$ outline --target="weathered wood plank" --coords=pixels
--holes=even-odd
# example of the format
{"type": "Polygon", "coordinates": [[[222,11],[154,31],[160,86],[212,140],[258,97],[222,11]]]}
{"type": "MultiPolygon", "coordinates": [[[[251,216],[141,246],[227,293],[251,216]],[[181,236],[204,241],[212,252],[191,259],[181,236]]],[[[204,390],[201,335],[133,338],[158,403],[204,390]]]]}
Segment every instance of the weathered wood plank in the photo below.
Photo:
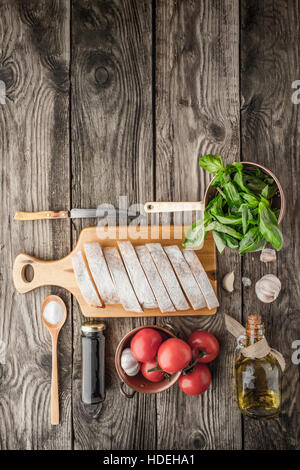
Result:
{"type": "MultiPolygon", "coordinates": [[[[129,204],[151,200],[153,178],[152,143],[152,7],[150,0],[116,0],[112,1],[73,1],[72,65],[72,137],[73,207],[93,207],[104,202],[119,205],[119,196],[127,195],[129,204]]],[[[129,401],[119,394],[119,383],[114,364],[115,349],[122,336],[136,326],[143,324],[151,324],[154,320],[107,320],[106,342],[107,398],[97,421],[91,419],[80,403],[81,374],[80,327],[82,317],[75,304],[74,311],[74,375],[73,392],[74,448],[79,449],[150,449],[156,447],[156,432],[155,397],[139,394],[129,401]]],[[[82,223],[74,221],[73,242],[77,239],[82,223]]]]}
{"type": "MultiPolygon", "coordinates": [[[[238,44],[239,24],[238,1],[189,1],[157,0],[156,8],[156,200],[199,200],[203,195],[210,176],[198,169],[198,158],[205,153],[216,153],[223,156],[226,161],[239,160],[239,48],[238,44]]],[[[211,367],[213,384],[206,394],[200,397],[187,397],[176,386],[157,397],[158,433],[158,448],[173,449],[241,448],[241,418],[234,402],[234,393],[231,387],[234,343],[224,330],[222,312],[229,313],[239,320],[241,313],[240,265],[237,256],[228,252],[225,256],[219,257],[218,276],[219,280],[228,271],[235,269],[237,289],[232,296],[219,289],[219,297],[222,308],[214,317],[170,319],[184,338],[197,328],[204,328],[216,334],[221,344],[221,355],[211,367]]]]}
{"type": "Polygon", "coordinates": [[[10,1],[0,2],[0,41],[1,45],[0,78],[6,85],[6,97],[5,104],[0,105],[0,125],[1,183],[0,187],[1,213],[0,311],[0,339],[6,342],[6,364],[1,366],[0,397],[0,449],[71,449],[71,384],[72,350],[71,320],[69,312],[67,322],[62,331],[59,342],[59,369],[61,416],[61,426],[51,427],[50,419],[51,339],[42,322],[41,304],[48,293],[59,293],[69,306],[69,295],[56,289],[45,288],[23,296],[16,293],[12,284],[11,271],[14,258],[20,251],[26,251],[42,258],[60,258],[70,250],[70,230],[68,221],[13,222],[12,217],[16,210],[64,209],[69,203],[69,145],[68,141],[69,69],[69,11],[68,2],[10,1]]]}
{"type": "Polygon", "coordinates": [[[252,279],[252,287],[244,289],[244,322],[249,313],[257,312],[262,314],[267,337],[271,345],[283,353],[287,362],[287,368],[283,382],[283,409],[280,418],[267,422],[258,422],[245,418],[244,442],[247,449],[284,449],[300,447],[299,428],[300,404],[299,399],[299,366],[292,364],[291,360],[293,340],[300,338],[299,306],[300,302],[300,279],[297,261],[300,256],[299,240],[300,232],[300,224],[297,194],[300,182],[299,154],[300,150],[299,131],[300,106],[292,103],[292,82],[299,78],[300,63],[299,54],[300,32],[300,2],[291,0],[274,2],[270,0],[252,1],[242,2],[241,19],[241,87],[242,109],[241,121],[242,137],[242,159],[262,163],[273,171],[282,184],[287,200],[287,209],[282,225],[285,242],[282,251],[277,254],[277,262],[265,265],[259,261],[259,253],[245,256],[243,266],[243,274],[252,279]],[[263,275],[272,272],[282,280],[282,293],[276,302],[270,305],[263,304],[255,297],[254,284],[263,275]]]}

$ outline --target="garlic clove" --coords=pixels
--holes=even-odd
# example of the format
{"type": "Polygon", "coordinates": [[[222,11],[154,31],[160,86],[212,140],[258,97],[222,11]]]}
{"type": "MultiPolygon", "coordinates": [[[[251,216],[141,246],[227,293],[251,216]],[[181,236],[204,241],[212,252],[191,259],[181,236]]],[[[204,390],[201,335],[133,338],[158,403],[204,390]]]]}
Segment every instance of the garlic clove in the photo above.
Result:
{"type": "Polygon", "coordinates": [[[268,274],[263,276],[260,280],[256,282],[255,289],[256,294],[259,300],[265,303],[270,303],[277,299],[281,289],[281,281],[277,277],[272,274],[268,274]]]}
{"type": "Polygon", "coordinates": [[[125,370],[124,372],[129,376],[133,376],[137,375],[140,370],[141,365],[139,362],[137,365],[130,368],[127,368],[126,372],[125,370]]]}
{"type": "Polygon", "coordinates": [[[235,276],[233,271],[231,272],[226,274],[223,279],[222,283],[223,287],[227,292],[232,293],[234,289],[234,282],[235,276]]]}
{"type": "Polygon", "coordinates": [[[137,375],[140,369],[141,365],[135,358],[132,353],[130,348],[125,348],[122,353],[121,358],[121,366],[124,372],[129,376],[133,376],[137,375]]]}
{"type": "Polygon", "coordinates": [[[266,248],[262,250],[260,256],[260,261],[261,261],[265,263],[276,261],[276,251],[273,249],[266,248]]]}

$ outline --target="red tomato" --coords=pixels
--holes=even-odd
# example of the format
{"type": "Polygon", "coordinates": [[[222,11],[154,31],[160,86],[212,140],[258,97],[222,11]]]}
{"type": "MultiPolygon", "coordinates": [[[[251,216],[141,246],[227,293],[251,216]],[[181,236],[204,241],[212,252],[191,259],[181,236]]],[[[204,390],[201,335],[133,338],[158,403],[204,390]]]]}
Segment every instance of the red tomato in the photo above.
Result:
{"type": "Polygon", "coordinates": [[[171,374],[179,371],[183,369],[188,365],[192,358],[192,352],[190,346],[184,341],[180,339],[176,338],[171,338],[163,342],[159,348],[157,356],[159,367],[166,372],[171,374]]]}
{"type": "Polygon", "coordinates": [[[159,347],[162,342],[162,337],[159,332],[155,329],[151,328],[143,328],[137,332],[131,341],[131,345],[130,345],[133,356],[140,362],[146,362],[152,360],[156,355],[159,347]]]}
{"type": "Polygon", "coordinates": [[[191,346],[193,355],[193,359],[196,359],[199,354],[202,350],[205,354],[204,356],[198,359],[198,363],[208,363],[215,359],[219,352],[219,344],[217,339],[210,333],[206,331],[202,330],[198,330],[191,334],[188,340],[189,345],[191,346]]]}
{"type": "Polygon", "coordinates": [[[205,364],[196,364],[192,370],[186,375],[181,375],[178,381],[179,386],[184,393],[191,395],[199,395],[203,393],[207,390],[210,385],[211,381],[211,376],[210,372],[208,368],[205,364]]]}
{"type": "Polygon", "coordinates": [[[143,376],[148,380],[152,382],[161,382],[164,378],[164,373],[161,371],[155,371],[149,372],[149,370],[158,367],[157,361],[154,359],[155,360],[148,361],[142,364],[141,367],[141,371],[143,376]]]}

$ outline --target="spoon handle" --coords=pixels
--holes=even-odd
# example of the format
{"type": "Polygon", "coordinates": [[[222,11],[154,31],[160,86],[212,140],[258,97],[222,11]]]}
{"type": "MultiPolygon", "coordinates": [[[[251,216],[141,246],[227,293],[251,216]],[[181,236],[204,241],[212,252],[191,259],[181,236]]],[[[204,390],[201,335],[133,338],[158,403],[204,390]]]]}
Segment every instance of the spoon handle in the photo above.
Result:
{"type": "Polygon", "coordinates": [[[204,211],[204,202],[202,201],[200,202],[147,202],[144,207],[145,213],[167,213],[171,212],[194,211],[204,211]]]}
{"type": "Polygon", "coordinates": [[[51,425],[59,425],[59,406],[58,385],[58,371],[57,348],[57,339],[58,341],[57,335],[52,335],[52,369],[51,392],[51,425]]]}

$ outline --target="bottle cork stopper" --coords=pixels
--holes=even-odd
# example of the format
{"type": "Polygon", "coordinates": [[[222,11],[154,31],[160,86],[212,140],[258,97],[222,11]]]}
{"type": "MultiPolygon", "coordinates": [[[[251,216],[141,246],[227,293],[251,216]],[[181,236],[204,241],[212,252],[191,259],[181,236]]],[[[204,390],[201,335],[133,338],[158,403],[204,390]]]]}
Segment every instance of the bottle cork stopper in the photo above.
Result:
{"type": "Polygon", "coordinates": [[[246,333],[248,336],[257,337],[261,335],[261,331],[264,327],[261,316],[260,314],[252,314],[248,315],[248,320],[246,329],[246,333]]]}

